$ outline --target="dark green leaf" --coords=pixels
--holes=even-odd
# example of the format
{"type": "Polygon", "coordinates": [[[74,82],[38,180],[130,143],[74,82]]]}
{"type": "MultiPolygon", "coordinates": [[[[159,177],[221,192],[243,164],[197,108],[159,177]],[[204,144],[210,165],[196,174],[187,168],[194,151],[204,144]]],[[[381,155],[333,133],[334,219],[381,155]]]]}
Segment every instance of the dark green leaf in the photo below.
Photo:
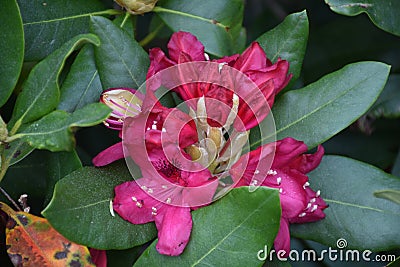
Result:
{"type": "Polygon", "coordinates": [[[25,61],[36,61],[42,59],[76,35],[89,32],[89,16],[93,14],[106,14],[111,12],[104,11],[100,11],[104,9],[104,5],[99,0],[72,0],[68,1],[60,0],[32,1],[28,1],[18,0],[24,25],[26,43],[25,52],[25,61]]]}
{"type": "Polygon", "coordinates": [[[2,25],[0,43],[0,82],[1,86],[0,95],[0,107],[5,104],[12,92],[16,84],[22,67],[24,55],[24,38],[22,21],[18,5],[15,0],[1,0],[0,25],[2,25]]]}
{"type": "Polygon", "coordinates": [[[400,177],[400,150],[399,150],[392,169],[392,174],[396,176],[400,177]]]}
{"type": "Polygon", "coordinates": [[[144,249],[143,246],[139,246],[124,250],[107,250],[107,265],[111,267],[113,266],[120,267],[132,267],[133,264],[139,256],[140,256],[144,249]]]}
{"type": "Polygon", "coordinates": [[[386,190],[382,190],[376,191],[374,192],[374,196],[380,198],[386,199],[398,204],[400,204],[400,190],[384,189],[386,190]]]}
{"type": "Polygon", "coordinates": [[[290,65],[289,73],[293,74],[291,82],[292,84],[300,75],[301,69],[308,39],[309,29],[309,24],[306,10],[301,12],[292,14],[287,17],[283,22],[273,29],[260,36],[257,40],[266,53],[269,59],[274,62],[279,58],[287,60],[290,65]]]}
{"type": "Polygon", "coordinates": [[[390,67],[382,63],[374,62],[361,62],[348,65],[340,70],[325,76],[316,82],[309,85],[302,89],[287,92],[279,98],[272,108],[272,112],[275,118],[277,139],[282,139],[286,137],[291,137],[303,141],[311,148],[325,141],[349,125],[362,115],[373,103],[379,95],[385,84],[388,76],[390,67]]]}
{"type": "Polygon", "coordinates": [[[132,178],[126,166],[120,162],[104,168],[85,167],[74,172],[59,181],[56,185],[53,198],[48,207],[42,212],[56,230],[69,239],[77,243],[100,249],[125,249],[143,244],[157,236],[154,224],[135,225],[125,221],[116,214],[114,218],[110,213],[110,202],[113,198],[113,191],[115,186],[132,178]]]}
{"type": "Polygon", "coordinates": [[[315,190],[321,190],[323,198],[329,206],[325,211],[326,218],[315,223],[292,225],[291,232],[296,237],[313,240],[334,248],[338,239],[343,238],[347,241],[347,249],[368,249],[374,251],[388,250],[400,247],[400,233],[399,228],[400,206],[383,199],[378,199],[373,196],[374,191],[390,188],[400,189],[400,179],[370,165],[344,157],[336,156],[325,156],[318,168],[309,174],[311,187],[315,190]]]}
{"type": "Polygon", "coordinates": [[[75,150],[68,152],[49,153],[48,160],[48,167],[47,172],[48,170],[47,187],[47,192],[45,200],[45,206],[48,204],[52,197],[55,185],[59,180],[69,174],[78,169],[82,167],[82,164],[75,150]]]}
{"type": "Polygon", "coordinates": [[[87,105],[83,108],[78,110],[71,114],[60,110],[53,111],[39,120],[34,122],[15,136],[21,138],[33,147],[40,149],[47,149],[51,151],[71,151],[74,145],[73,128],[80,127],[86,127],[95,125],[101,122],[107,118],[111,110],[105,105],[101,103],[95,103],[87,105]]]}
{"type": "Polygon", "coordinates": [[[95,48],[96,64],[98,68],[101,81],[105,89],[109,88],[120,87],[139,88],[145,80],[149,64],[149,59],[147,54],[139,44],[124,30],[115,25],[108,19],[95,16],[91,18],[91,31],[100,37],[101,45],[95,48]]]}
{"type": "Polygon", "coordinates": [[[400,20],[398,11],[400,10],[400,2],[397,0],[387,0],[383,2],[380,0],[365,0],[361,1],[357,0],[325,0],[325,1],[333,11],[343,15],[354,16],[362,13],[366,13],[375,25],[384,30],[393,34],[400,36],[400,20]]]}
{"type": "Polygon", "coordinates": [[[395,118],[400,117],[400,75],[390,75],[387,83],[384,89],[374,105],[373,105],[368,113],[369,116],[375,118],[379,118],[383,117],[388,118],[395,118]]]}
{"type": "Polygon", "coordinates": [[[93,46],[87,44],[79,53],[71,67],[71,69],[63,84],[62,83],[60,101],[57,108],[63,110],[71,112],[81,108],[90,103],[98,102],[102,89],[102,84],[101,84],[97,68],[95,63],[93,46]]]}
{"type": "Polygon", "coordinates": [[[35,149],[22,140],[16,140],[12,142],[11,142],[7,145],[4,154],[5,152],[5,160],[11,165],[18,163],[19,161],[23,159],[28,155],[35,149]]]}
{"type": "Polygon", "coordinates": [[[211,205],[192,212],[193,223],[193,227],[190,241],[182,254],[178,257],[170,257],[159,254],[155,248],[156,241],[143,253],[134,266],[195,266],[199,265],[204,266],[261,266],[263,262],[257,259],[257,255],[258,251],[263,250],[265,246],[271,248],[279,227],[280,217],[280,210],[279,193],[275,190],[264,187],[259,188],[251,194],[246,186],[241,188],[233,189],[230,193],[211,205]]]}
{"type": "Polygon", "coordinates": [[[68,56],[83,43],[88,42],[95,44],[100,43],[97,37],[91,34],[76,36],[35,66],[32,70],[24,84],[23,89],[17,99],[12,118],[10,123],[12,127],[17,122],[17,129],[21,124],[33,121],[38,119],[52,111],[58,105],[60,93],[59,91],[58,78],[65,61],[68,56]]]}
{"type": "Polygon", "coordinates": [[[233,54],[235,50],[243,42],[237,41],[242,34],[243,36],[242,25],[244,5],[243,0],[222,0],[218,1],[210,0],[194,0],[190,1],[172,0],[159,1],[159,5],[155,7],[153,11],[157,13],[166,24],[174,31],[185,31],[190,32],[196,36],[204,45],[207,52],[220,57],[233,54]]]}

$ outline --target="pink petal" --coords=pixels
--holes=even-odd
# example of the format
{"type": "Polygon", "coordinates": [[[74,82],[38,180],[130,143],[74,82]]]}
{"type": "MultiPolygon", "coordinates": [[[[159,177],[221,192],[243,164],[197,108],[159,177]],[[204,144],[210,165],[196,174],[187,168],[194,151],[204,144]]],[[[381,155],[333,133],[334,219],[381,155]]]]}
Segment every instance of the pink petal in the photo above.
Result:
{"type": "Polygon", "coordinates": [[[288,257],[290,252],[290,238],[289,225],[285,218],[281,218],[280,223],[280,227],[277,235],[274,241],[274,248],[277,254],[279,250],[282,250],[286,252],[286,254],[284,254],[284,257],[288,257]]]}
{"type": "Polygon", "coordinates": [[[150,222],[155,220],[154,208],[160,212],[163,204],[151,197],[139,187],[138,183],[141,184],[140,178],[138,181],[131,181],[123,183],[115,187],[115,197],[113,201],[113,209],[124,219],[134,224],[141,224],[150,222]]]}
{"type": "Polygon", "coordinates": [[[290,168],[295,168],[302,172],[303,173],[307,173],[313,170],[317,167],[318,167],[321,161],[324,154],[324,148],[320,145],[319,144],[317,151],[313,154],[305,154],[301,155],[290,164],[290,168]]]}
{"type": "Polygon", "coordinates": [[[274,162],[272,168],[275,169],[287,167],[293,160],[297,159],[297,157],[308,150],[306,145],[301,141],[296,140],[292,138],[288,137],[283,139],[276,142],[276,149],[274,162]]]}
{"type": "Polygon", "coordinates": [[[119,142],[106,149],[98,154],[92,161],[95,166],[99,167],[107,165],[117,160],[124,158],[123,148],[122,146],[122,142],[119,142]]]}
{"type": "Polygon", "coordinates": [[[91,248],[89,249],[92,261],[97,267],[107,267],[107,258],[106,251],[104,250],[100,250],[91,248]]]}
{"type": "Polygon", "coordinates": [[[257,42],[253,42],[242,54],[237,60],[234,65],[234,69],[235,68],[243,72],[246,72],[252,70],[256,70],[264,68],[271,65],[271,63],[267,57],[264,51],[257,42]]]}
{"type": "Polygon", "coordinates": [[[192,61],[205,61],[204,52],[204,47],[200,41],[193,35],[187,32],[177,32],[172,35],[170,40],[168,44],[169,54],[170,58],[174,61],[178,63],[181,53],[185,53],[190,57],[192,61]]]}
{"type": "Polygon", "coordinates": [[[159,48],[152,48],[154,49],[150,49],[149,54],[150,61],[150,65],[146,78],[147,80],[158,72],[169,67],[173,66],[175,63],[166,57],[166,56],[163,51],[159,48]]]}
{"type": "Polygon", "coordinates": [[[157,251],[161,254],[172,256],[177,256],[181,254],[189,241],[191,231],[192,227],[192,220],[190,210],[190,208],[184,208],[172,206],[169,206],[164,209],[163,213],[157,216],[155,221],[158,232],[158,241],[156,247],[157,251]]]}

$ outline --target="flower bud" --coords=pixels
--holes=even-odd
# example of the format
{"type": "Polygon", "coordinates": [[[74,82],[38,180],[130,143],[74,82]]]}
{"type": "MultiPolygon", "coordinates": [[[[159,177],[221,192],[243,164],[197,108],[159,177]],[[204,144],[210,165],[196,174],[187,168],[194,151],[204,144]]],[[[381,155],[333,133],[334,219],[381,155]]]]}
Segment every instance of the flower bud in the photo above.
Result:
{"type": "Polygon", "coordinates": [[[154,7],[158,0],[115,0],[119,5],[125,8],[131,13],[135,15],[143,14],[152,11],[154,7]]]}

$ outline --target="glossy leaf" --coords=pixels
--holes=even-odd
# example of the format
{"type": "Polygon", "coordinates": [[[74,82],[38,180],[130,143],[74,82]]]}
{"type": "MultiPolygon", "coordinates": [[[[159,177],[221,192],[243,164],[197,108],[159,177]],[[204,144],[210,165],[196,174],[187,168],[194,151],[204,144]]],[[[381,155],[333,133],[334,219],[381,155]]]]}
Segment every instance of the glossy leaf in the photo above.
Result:
{"type": "Polygon", "coordinates": [[[54,267],[73,266],[95,266],[91,261],[90,254],[87,248],[71,242],[65,238],[53,229],[46,219],[42,218],[23,212],[15,212],[5,204],[0,202],[0,209],[5,212],[9,216],[6,228],[6,243],[8,247],[7,252],[14,266],[50,266],[54,267]]]}
{"type": "Polygon", "coordinates": [[[94,50],[92,45],[85,45],[79,53],[71,67],[68,75],[62,85],[61,90],[60,102],[57,108],[68,112],[72,112],[83,107],[88,104],[98,102],[102,90],[102,86],[96,66],[94,56],[94,50]]]}
{"type": "Polygon", "coordinates": [[[58,231],[71,240],[98,249],[125,249],[144,244],[156,236],[155,224],[135,225],[124,220],[115,213],[115,218],[110,212],[110,202],[113,198],[113,191],[115,186],[132,178],[125,165],[120,162],[103,168],[85,167],[74,172],[59,181],[56,185],[53,197],[49,205],[42,213],[58,231]]]}
{"type": "Polygon", "coordinates": [[[379,95],[385,84],[388,76],[390,67],[382,63],[374,62],[361,62],[348,65],[341,69],[325,76],[316,82],[309,85],[302,89],[287,92],[279,98],[273,106],[272,111],[276,124],[276,132],[278,140],[287,137],[291,137],[303,141],[311,148],[325,141],[349,125],[361,116],[374,102],[379,95]]]}
{"type": "Polygon", "coordinates": [[[374,196],[380,198],[386,199],[398,204],[400,204],[400,190],[384,189],[386,190],[382,190],[376,191],[374,192],[374,196]]]}
{"type": "Polygon", "coordinates": [[[395,35],[400,36],[400,19],[398,15],[398,11],[400,8],[400,2],[397,0],[386,0],[383,2],[380,0],[365,0],[361,1],[357,0],[325,0],[325,3],[329,5],[330,9],[340,14],[349,16],[353,16],[358,15],[362,13],[366,13],[375,25],[382,29],[395,35]]]}
{"type": "Polygon", "coordinates": [[[76,170],[82,167],[82,164],[75,150],[68,152],[49,153],[48,160],[48,170],[47,168],[48,176],[46,181],[47,187],[47,192],[45,200],[45,205],[47,205],[51,199],[53,194],[54,188],[56,183],[62,178],[76,170]]]}
{"type": "Polygon", "coordinates": [[[374,118],[382,118],[380,117],[389,118],[396,118],[400,117],[400,89],[399,91],[400,83],[400,75],[390,75],[387,83],[384,89],[374,105],[373,105],[367,115],[374,118]]]}
{"type": "Polygon", "coordinates": [[[183,2],[179,0],[165,0],[159,2],[153,11],[157,13],[164,22],[174,31],[185,31],[190,32],[196,36],[204,45],[207,52],[220,57],[230,55],[237,52],[238,40],[241,35],[243,35],[242,26],[244,4],[242,0],[222,0],[218,1],[210,0],[195,0],[183,2]]]}
{"type": "Polygon", "coordinates": [[[242,187],[233,190],[221,199],[207,207],[204,207],[192,212],[193,226],[190,241],[182,254],[178,257],[170,257],[159,254],[155,248],[156,241],[143,253],[134,266],[247,266],[260,266],[263,262],[257,259],[257,251],[264,249],[265,244],[269,248],[271,248],[279,227],[280,215],[280,208],[279,195],[278,191],[262,187],[258,188],[255,192],[250,193],[248,187],[242,187]]]}
{"type": "Polygon", "coordinates": [[[93,14],[106,14],[112,12],[104,11],[104,6],[99,0],[84,0],[86,1],[74,0],[66,1],[62,0],[28,1],[18,0],[23,20],[26,41],[25,52],[25,61],[36,61],[42,59],[52,52],[60,47],[66,42],[78,34],[89,32],[89,17],[93,14]]]}
{"type": "Polygon", "coordinates": [[[16,123],[22,124],[30,122],[40,118],[55,109],[58,104],[60,95],[58,82],[58,78],[67,57],[82,44],[88,42],[95,44],[100,43],[97,37],[91,34],[80,35],[73,38],[34,67],[23,85],[23,89],[17,99],[10,124],[12,127],[16,123]]]}
{"type": "Polygon", "coordinates": [[[91,31],[100,37],[101,45],[95,48],[96,65],[97,65],[101,81],[104,89],[118,87],[139,88],[145,80],[147,71],[149,66],[149,60],[148,55],[138,43],[124,30],[115,25],[108,19],[101,17],[93,16],[91,19],[91,31]]]}
{"type": "Polygon", "coordinates": [[[4,105],[10,96],[17,82],[22,67],[24,55],[24,36],[21,16],[19,10],[16,0],[1,0],[0,25],[7,25],[6,27],[2,27],[1,31],[0,46],[0,82],[1,86],[0,95],[0,107],[4,105]]]}
{"type": "Polygon", "coordinates": [[[313,240],[334,248],[338,239],[343,238],[347,241],[347,249],[353,249],[378,251],[389,250],[400,246],[399,226],[400,212],[400,206],[386,200],[377,198],[373,195],[375,191],[389,188],[400,189],[400,179],[370,165],[340,156],[325,156],[318,168],[309,174],[311,187],[316,190],[321,190],[321,195],[330,207],[325,210],[326,218],[315,223],[292,225],[291,232],[296,237],[313,240]]]}
{"type": "Polygon", "coordinates": [[[22,131],[16,135],[20,138],[25,141],[31,146],[40,149],[47,149],[51,151],[71,151],[74,145],[73,129],[77,127],[86,127],[95,125],[100,123],[106,119],[112,110],[102,103],[94,103],[88,105],[83,108],[78,110],[71,114],[61,110],[54,111],[39,120],[34,122],[22,131]]]}
{"type": "Polygon", "coordinates": [[[289,73],[293,74],[291,81],[292,83],[299,78],[308,39],[309,29],[309,24],[306,11],[295,13],[288,16],[286,18],[283,22],[271,30],[262,35],[256,40],[264,50],[271,61],[274,62],[279,58],[287,60],[290,65],[289,73]]]}

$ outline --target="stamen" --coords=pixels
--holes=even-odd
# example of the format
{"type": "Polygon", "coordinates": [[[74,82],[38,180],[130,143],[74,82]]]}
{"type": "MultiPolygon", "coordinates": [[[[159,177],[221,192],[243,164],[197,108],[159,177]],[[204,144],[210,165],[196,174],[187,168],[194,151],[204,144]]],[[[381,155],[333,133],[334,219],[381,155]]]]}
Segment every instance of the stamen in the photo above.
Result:
{"type": "Polygon", "coordinates": [[[139,208],[142,208],[143,205],[139,202],[136,202],[136,206],[139,208]]]}
{"type": "Polygon", "coordinates": [[[171,202],[171,198],[167,198],[166,201],[167,204],[170,204],[171,202]]]}
{"type": "Polygon", "coordinates": [[[133,196],[131,197],[134,202],[137,202],[137,198],[133,196]]]}
{"type": "Polygon", "coordinates": [[[283,189],[281,188],[279,188],[279,193],[283,193],[283,189]]]}
{"type": "Polygon", "coordinates": [[[310,208],[312,204],[310,203],[309,202],[306,208],[307,209],[309,209],[310,208]]]}
{"type": "Polygon", "coordinates": [[[206,53],[204,53],[204,56],[206,60],[207,61],[211,60],[210,59],[209,55],[206,53]]]}
{"type": "Polygon", "coordinates": [[[255,170],[255,174],[259,174],[261,172],[259,170],[255,170]]]}
{"type": "Polygon", "coordinates": [[[158,214],[155,212],[150,213],[154,216],[156,216],[158,214]]]}
{"type": "Polygon", "coordinates": [[[167,189],[168,187],[166,185],[162,185],[162,189],[167,189]]]}
{"type": "Polygon", "coordinates": [[[147,186],[143,185],[141,187],[142,190],[147,190],[147,186]]]}
{"type": "Polygon", "coordinates": [[[267,173],[267,175],[275,175],[278,173],[274,170],[269,170],[267,173]]]}
{"type": "Polygon", "coordinates": [[[311,185],[309,184],[311,183],[308,182],[304,183],[303,188],[304,189],[309,186],[311,185]]]}
{"type": "Polygon", "coordinates": [[[113,208],[113,202],[111,199],[109,205],[109,210],[112,217],[115,217],[115,214],[113,208]]]}
{"type": "Polygon", "coordinates": [[[316,193],[316,197],[319,197],[321,193],[321,191],[319,189],[316,193]]]}
{"type": "Polygon", "coordinates": [[[157,130],[157,125],[153,124],[151,128],[153,130],[157,130]]]}
{"type": "Polygon", "coordinates": [[[223,66],[227,64],[226,62],[221,62],[223,63],[219,63],[218,66],[218,71],[221,75],[221,73],[223,66]]]}
{"type": "Polygon", "coordinates": [[[152,206],[152,211],[155,212],[157,212],[157,208],[153,207],[152,206]]]}
{"type": "Polygon", "coordinates": [[[280,185],[282,180],[281,176],[280,178],[279,176],[277,179],[277,184],[280,185]]]}
{"type": "Polygon", "coordinates": [[[300,218],[305,216],[307,214],[304,212],[298,215],[299,218],[300,216],[300,218]]]}
{"type": "Polygon", "coordinates": [[[153,189],[149,188],[147,192],[151,194],[152,192],[153,194],[153,189]]]}
{"type": "Polygon", "coordinates": [[[310,203],[314,203],[316,200],[316,198],[312,198],[310,201],[310,203]]]}
{"type": "Polygon", "coordinates": [[[311,212],[314,212],[316,209],[317,211],[318,205],[313,205],[312,210],[311,208],[311,212]]]}
{"type": "Polygon", "coordinates": [[[162,132],[166,132],[166,128],[163,127],[162,130],[162,132]]]}

